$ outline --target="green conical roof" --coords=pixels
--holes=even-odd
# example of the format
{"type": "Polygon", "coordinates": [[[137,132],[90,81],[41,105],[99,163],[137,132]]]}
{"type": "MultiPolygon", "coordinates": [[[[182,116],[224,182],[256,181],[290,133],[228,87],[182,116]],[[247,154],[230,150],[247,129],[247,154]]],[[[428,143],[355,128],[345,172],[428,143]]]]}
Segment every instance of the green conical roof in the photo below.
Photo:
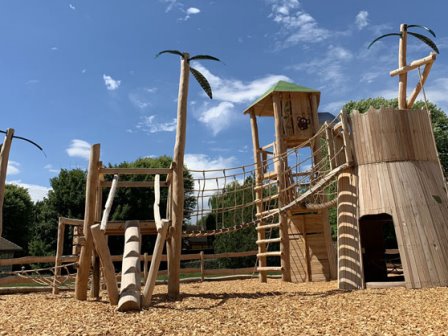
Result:
{"type": "Polygon", "coordinates": [[[288,82],[284,81],[280,81],[275,84],[269,89],[259,98],[247,108],[245,109],[244,113],[248,113],[251,109],[260,104],[263,104],[267,102],[263,102],[266,98],[270,97],[272,93],[277,92],[287,92],[310,93],[320,94],[320,91],[288,82]]]}

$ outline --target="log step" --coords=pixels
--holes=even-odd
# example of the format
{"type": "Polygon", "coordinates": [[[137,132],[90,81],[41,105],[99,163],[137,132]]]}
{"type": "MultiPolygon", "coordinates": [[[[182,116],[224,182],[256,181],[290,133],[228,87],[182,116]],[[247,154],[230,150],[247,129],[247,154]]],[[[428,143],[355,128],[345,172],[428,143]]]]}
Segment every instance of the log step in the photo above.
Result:
{"type": "Polygon", "coordinates": [[[275,223],[273,224],[261,225],[256,227],[257,232],[258,231],[274,228],[278,228],[280,227],[280,223],[275,223]]]}
{"type": "Polygon", "coordinates": [[[263,175],[263,179],[267,179],[276,180],[277,178],[277,172],[273,171],[272,172],[268,172],[263,175]]]}
{"type": "Polygon", "coordinates": [[[257,272],[261,272],[276,271],[283,271],[283,267],[257,267],[257,272]]]}
{"type": "Polygon", "coordinates": [[[272,238],[274,239],[269,239],[257,240],[256,243],[258,245],[264,244],[275,243],[281,242],[281,238],[272,238]]]}
{"type": "Polygon", "coordinates": [[[279,209],[277,208],[275,209],[273,209],[261,212],[262,213],[257,213],[256,216],[258,218],[274,214],[279,212],[279,209]]]}
{"type": "Polygon", "coordinates": [[[269,252],[258,253],[257,256],[258,257],[267,257],[278,256],[282,256],[283,253],[279,251],[271,251],[269,252]]]}

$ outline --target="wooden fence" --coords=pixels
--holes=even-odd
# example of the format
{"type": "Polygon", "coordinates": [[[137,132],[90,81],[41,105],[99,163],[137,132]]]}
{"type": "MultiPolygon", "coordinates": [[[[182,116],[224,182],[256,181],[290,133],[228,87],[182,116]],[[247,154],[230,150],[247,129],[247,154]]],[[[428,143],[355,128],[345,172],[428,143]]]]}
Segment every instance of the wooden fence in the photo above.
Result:
{"type": "MultiPolygon", "coordinates": [[[[185,254],[181,255],[181,261],[199,261],[198,267],[180,268],[180,275],[197,274],[199,279],[204,280],[208,277],[251,275],[255,273],[255,267],[240,268],[234,269],[208,269],[205,263],[209,260],[214,260],[222,258],[235,258],[252,256],[256,256],[257,251],[238,252],[234,252],[214,254],[208,254],[201,252],[193,254],[185,254]]],[[[26,257],[7,259],[0,259],[0,266],[26,265],[35,264],[55,264],[55,256],[26,256],[26,257]]],[[[35,283],[32,276],[28,277],[14,275],[6,277],[0,277],[0,286],[5,287],[23,284],[30,284],[35,283]]],[[[146,253],[139,257],[143,264],[144,279],[146,279],[152,257],[146,253]]],[[[62,263],[72,263],[78,260],[78,256],[64,256],[60,259],[62,263]]],[[[122,262],[123,255],[113,255],[111,261],[118,262],[122,262]]],[[[167,270],[162,270],[158,272],[159,276],[167,275],[167,270]]],[[[162,261],[167,261],[167,255],[162,255],[162,261]]],[[[42,278],[52,279],[51,275],[42,276],[42,278]]]]}

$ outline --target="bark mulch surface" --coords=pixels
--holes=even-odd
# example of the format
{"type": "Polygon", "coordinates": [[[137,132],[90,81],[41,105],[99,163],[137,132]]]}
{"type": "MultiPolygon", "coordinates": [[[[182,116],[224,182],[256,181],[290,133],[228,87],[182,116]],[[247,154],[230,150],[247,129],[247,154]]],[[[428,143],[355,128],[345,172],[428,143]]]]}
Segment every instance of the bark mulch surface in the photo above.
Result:
{"type": "Polygon", "coordinates": [[[181,301],[172,302],[166,301],[166,286],[157,286],[152,308],[140,312],[124,313],[117,312],[107,301],[105,292],[101,301],[90,300],[83,302],[75,300],[71,291],[55,296],[48,294],[24,294],[0,296],[0,335],[211,335],[410,335],[448,335],[448,288],[438,288],[418,290],[408,290],[403,288],[373,289],[348,292],[336,290],[336,282],[300,284],[283,283],[278,280],[270,280],[266,285],[254,280],[230,281],[181,284],[181,301]]]}

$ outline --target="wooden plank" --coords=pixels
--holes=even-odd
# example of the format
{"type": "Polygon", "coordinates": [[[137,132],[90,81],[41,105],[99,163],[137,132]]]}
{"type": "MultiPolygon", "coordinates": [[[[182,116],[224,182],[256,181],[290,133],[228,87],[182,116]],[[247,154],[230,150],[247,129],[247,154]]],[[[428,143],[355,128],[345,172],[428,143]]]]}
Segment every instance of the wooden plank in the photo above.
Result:
{"type": "MultiPolygon", "coordinates": [[[[116,184],[118,188],[153,188],[154,186],[154,182],[152,181],[120,181],[116,184]]],[[[101,183],[101,187],[106,188],[113,186],[111,181],[105,181],[101,183]]],[[[159,183],[161,187],[168,187],[169,183],[165,181],[163,181],[159,183]]]]}
{"type": "MultiPolygon", "coordinates": [[[[55,256],[25,256],[25,257],[6,259],[0,259],[0,266],[23,265],[25,265],[37,263],[54,263],[55,261],[55,256]]],[[[64,263],[68,263],[75,262],[79,259],[78,258],[77,256],[61,256],[60,258],[61,264],[64,263]]]]}
{"type": "MultiPolygon", "coordinates": [[[[408,65],[404,66],[400,66],[400,68],[392,71],[390,71],[390,76],[392,77],[403,74],[415,69],[424,65],[432,64],[435,60],[437,55],[433,52],[431,52],[430,55],[420,59],[412,62],[408,65]]],[[[413,106],[408,106],[409,109],[413,106]]]]}
{"type": "Polygon", "coordinates": [[[60,219],[58,222],[57,244],[56,252],[55,265],[55,269],[53,283],[53,288],[52,293],[54,294],[58,294],[59,290],[57,285],[58,283],[58,279],[61,273],[61,270],[59,266],[61,265],[61,258],[63,254],[64,238],[65,229],[65,225],[61,223],[60,219]]]}
{"type": "Polygon", "coordinates": [[[102,267],[103,276],[105,281],[107,291],[110,303],[113,305],[117,305],[119,296],[118,287],[115,274],[115,270],[107,243],[104,233],[101,231],[99,223],[91,227],[92,236],[97,254],[98,254],[102,267]]]}

